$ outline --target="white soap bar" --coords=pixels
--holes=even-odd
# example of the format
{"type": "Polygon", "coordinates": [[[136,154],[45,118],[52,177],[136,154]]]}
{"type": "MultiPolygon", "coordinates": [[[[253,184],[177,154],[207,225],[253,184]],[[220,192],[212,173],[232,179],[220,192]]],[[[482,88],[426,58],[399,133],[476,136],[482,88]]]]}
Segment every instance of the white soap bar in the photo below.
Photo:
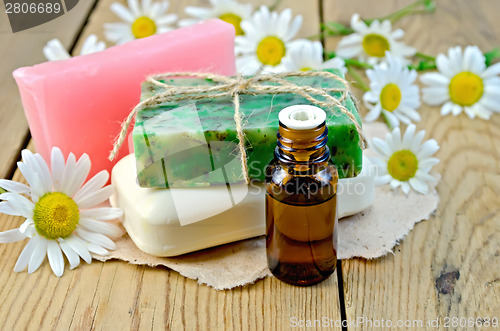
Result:
{"type": "MultiPolygon", "coordinates": [[[[228,186],[216,186],[204,188],[187,188],[167,189],[141,188],[137,183],[134,156],[131,154],[119,161],[112,170],[112,182],[115,188],[115,193],[110,199],[112,206],[121,208],[124,212],[123,224],[134,243],[144,252],[158,256],[173,256],[265,234],[265,191],[264,184],[237,184],[228,186]]],[[[365,176],[372,173],[364,166],[360,175],[355,178],[339,180],[339,213],[341,217],[354,214],[371,205],[374,195],[373,176],[365,176]],[[361,185],[370,186],[363,190],[359,189],[361,185]]]]}
{"type": "Polygon", "coordinates": [[[353,215],[358,213],[371,206],[375,198],[375,167],[369,159],[363,156],[363,169],[357,177],[340,179],[337,188],[338,206],[339,218],[353,215]]]}

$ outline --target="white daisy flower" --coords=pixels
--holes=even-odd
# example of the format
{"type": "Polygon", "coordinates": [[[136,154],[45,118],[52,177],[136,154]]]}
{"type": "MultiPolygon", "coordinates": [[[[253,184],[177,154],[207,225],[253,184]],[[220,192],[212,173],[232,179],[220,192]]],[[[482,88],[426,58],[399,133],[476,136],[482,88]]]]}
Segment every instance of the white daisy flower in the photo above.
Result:
{"type": "MultiPolygon", "coordinates": [[[[60,40],[56,39],[51,39],[46,45],[43,49],[43,53],[49,61],[63,60],[71,58],[71,56],[62,44],[60,40]]],[[[84,55],[104,50],[107,47],[103,41],[99,41],[96,35],[92,34],[87,37],[82,46],[80,53],[80,55],[84,55]]]]}
{"type": "Polygon", "coordinates": [[[16,242],[27,238],[31,238],[17,260],[14,271],[19,272],[28,267],[28,273],[32,273],[38,269],[47,255],[51,268],[58,278],[64,273],[63,252],[72,269],[79,265],[80,257],[88,263],[92,260],[91,253],[102,255],[108,254],[108,249],[115,249],[115,243],[106,236],[119,237],[123,232],[116,226],[106,221],[122,216],[122,211],[117,208],[92,208],[108,199],[113,192],[113,186],[104,186],[110,177],[107,171],[101,171],[82,186],[90,170],[91,164],[89,157],[85,153],[77,162],[74,155],[70,154],[66,163],[60,149],[53,148],[51,157],[52,171],[47,165],[40,154],[34,154],[27,150],[22,150],[22,162],[18,162],[18,167],[30,186],[8,180],[0,179],[0,186],[10,192],[0,194],[0,212],[9,215],[22,216],[27,219],[19,228],[0,233],[0,243],[16,242]],[[24,195],[30,196],[31,200],[27,199],[24,195]]]}
{"type": "Polygon", "coordinates": [[[236,62],[239,73],[250,75],[260,71],[279,72],[284,72],[282,61],[292,45],[291,41],[301,27],[302,21],[302,16],[298,15],[292,21],[292,14],[291,9],[285,9],[279,14],[276,12],[270,12],[266,6],[261,6],[259,10],[254,13],[251,19],[242,21],[241,27],[245,34],[242,36],[237,36],[235,40],[235,50],[238,57],[236,62]]]}
{"type": "Polygon", "coordinates": [[[406,195],[412,189],[422,194],[427,194],[430,188],[434,187],[436,183],[436,178],[429,174],[431,168],[439,162],[438,158],[430,157],[440,148],[434,139],[428,140],[421,144],[426,131],[420,131],[415,134],[415,125],[411,124],[408,127],[402,140],[400,128],[395,128],[392,132],[386,134],[385,140],[378,138],[374,138],[369,142],[370,146],[381,158],[374,157],[370,160],[377,166],[378,173],[375,180],[376,185],[384,185],[389,183],[393,189],[400,187],[406,195]]]}
{"type": "Polygon", "coordinates": [[[323,47],[320,41],[313,42],[308,40],[302,40],[291,47],[288,53],[282,61],[286,71],[298,71],[317,70],[334,68],[340,70],[345,74],[347,71],[344,60],[342,58],[338,57],[333,58],[324,62],[323,59],[323,47]]]}
{"type": "Polygon", "coordinates": [[[405,44],[399,40],[404,36],[404,31],[400,29],[392,31],[391,21],[387,20],[382,21],[374,20],[369,26],[360,18],[359,14],[354,14],[351,19],[351,27],[355,32],[341,39],[337,47],[336,55],[345,58],[352,58],[356,57],[361,61],[371,64],[379,63],[385,56],[385,51],[390,51],[393,56],[401,58],[412,56],[416,53],[416,49],[405,44]]]}
{"type": "Polygon", "coordinates": [[[414,84],[418,73],[414,70],[409,70],[400,59],[393,57],[388,51],[386,54],[387,62],[374,66],[374,69],[369,69],[365,72],[370,80],[370,91],[366,92],[363,97],[366,106],[372,110],[364,117],[365,121],[370,122],[375,121],[382,113],[386,118],[392,127],[397,127],[402,122],[409,125],[412,121],[420,121],[420,116],[416,109],[420,107],[419,87],[414,84]]]}
{"type": "Polygon", "coordinates": [[[165,14],[170,6],[168,1],[155,2],[153,3],[149,0],[142,0],[140,6],[137,0],[128,0],[128,8],[121,4],[116,2],[111,5],[111,10],[120,18],[125,22],[117,23],[105,23],[104,25],[106,38],[110,41],[119,44],[153,35],[158,33],[162,33],[173,29],[172,25],[177,19],[177,15],[173,14],[165,14]]]}
{"type": "Polygon", "coordinates": [[[477,46],[470,46],[466,47],[463,53],[461,47],[457,46],[448,50],[448,56],[443,54],[439,54],[436,59],[437,70],[440,72],[423,74],[420,78],[421,82],[429,86],[422,89],[424,103],[435,106],[442,105],[440,114],[445,115],[451,113],[456,116],[464,111],[471,119],[477,116],[483,119],[489,119],[493,112],[500,112],[500,70],[500,63],[495,64],[487,68],[485,64],[485,57],[477,46]]]}
{"type": "Polygon", "coordinates": [[[253,8],[251,4],[243,4],[233,0],[209,0],[213,8],[204,8],[189,6],[185,8],[185,12],[194,18],[183,19],[179,21],[179,26],[183,27],[194,24],[198,22],[212,18],[218,18],[226,22],[231,24],[235,27],[236,35],[243,35],[244,33],[240,25],[241,21],[249,19],[251,17],[253,8]]]}

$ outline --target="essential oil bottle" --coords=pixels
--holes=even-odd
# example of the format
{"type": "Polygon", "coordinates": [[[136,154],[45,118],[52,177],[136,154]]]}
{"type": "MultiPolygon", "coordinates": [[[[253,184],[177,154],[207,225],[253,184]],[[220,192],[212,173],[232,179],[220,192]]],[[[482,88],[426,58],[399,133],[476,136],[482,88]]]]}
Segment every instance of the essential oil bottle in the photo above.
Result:
{"type": "Polygon", "coordinates": [[[268,266],[274,276],[286,283],[301,286],[309,286],[327,279],[335,270],[337,258],[337,198],[336,194],[338,178],[336,167],[329,163],[330,153],[327,144],[328,129],[325,124],[326,116],[325,112],[317,107],[305,105],[297,105],[283,109],[279,114],[279,127],[275,156],[266,169],[266,249],[268,266]]]}

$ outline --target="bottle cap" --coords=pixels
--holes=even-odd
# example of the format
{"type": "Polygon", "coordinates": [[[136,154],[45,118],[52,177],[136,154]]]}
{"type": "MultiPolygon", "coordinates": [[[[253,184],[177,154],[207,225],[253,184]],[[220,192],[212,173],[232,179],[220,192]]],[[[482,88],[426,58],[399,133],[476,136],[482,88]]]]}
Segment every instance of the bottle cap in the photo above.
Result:
{"type": "Polygon", "coordinates": [[[320,108],[315,106],[307,105],[296,105],[287,107],[280,111],[279,115],[279,119],[280,123],[287,127],[291,129],[298,130],[306,130],[315,128],[324,123],[326,119],[326,113],[320,108]]]}

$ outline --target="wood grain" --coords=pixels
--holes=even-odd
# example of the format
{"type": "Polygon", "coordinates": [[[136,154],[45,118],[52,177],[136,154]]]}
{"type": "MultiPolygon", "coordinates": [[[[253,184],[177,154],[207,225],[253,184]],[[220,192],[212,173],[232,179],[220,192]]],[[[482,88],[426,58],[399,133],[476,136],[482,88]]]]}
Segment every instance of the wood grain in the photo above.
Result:
{"type": "MultiPolygon", "coordinates": [[[[0,290],[0,330],[37,328],[44,329],[107,330],[111,329],[156,330],[170,329],[205,330],[272,330],[287,329],[293,316],[298,320],[329,318],[335,320],[340,320],[340,307],[336,274],[318,286],[307,288],[294,287],[280,282],[273,278],[261,280],[252,285],[225,291],[217,291],[164,268],[153,268],[129,265],[122,262],[112,261],[104,263],[94,262],[90,265],[82,265],[73,271],[66,270],[64,275],[59,279],[53,275],[49,265],[46,261],[38,271],[31,275],[26,272],[16,274],[12,270],[25,242],[0,246],[0,264],[4,266],[0,274],[0,282],[4,285],[0,290]]],[[[75,53],[79,52],[83,40],[91,33],[96,33],[102,41],[103,23],[118,20],[108,8],[113,1],[103,0],[98,2],[75,48],[75,53]]],[[[316,1],[313,5],[297,0],[281,4],[280,8],[292,7],[294,13],[302,13],[307,23],[301,31],[301,37],[318,33],[319,22],[318,7],[316,1]]],[[[0,215],[0,231],[17,227],[23,222],[21,218],[0,215]]],[[[187,5],[206,5],[208,1],[171,1],[171,11],[185,16],[181,11],[187,5]]],[[[16,172],[14,180],[23,181],[20,173],[16,172]]],[[[259,0],[254,3],[269,4],[273,1],[259,0]]]]}
{"type": "Polygon", "coordinates": [[[0,65],[0,100],[2,100],[0,107],[0,140],[2,144],[0,151],[0,179],[12,175],[13,166],[19,156],[19,152],[25,143],[28,133],[28,126],[24,114],[18,90],[12,75],[12,71],[19,67],[32,65],[46,61],[42,52],[43,47],[51,38],[58,38],[68,48],[73,44],[94,2],[93,0],[82,1],[66,14],[50,22],[34,28],[16,33],[12,33],[7,15],[1,6],[0,15],[0,57],[2,61],[0,65]]]}
{"type": "MultiPolygon", "coordinates": [[[[389,319],[395,323],[399,320],[420,320],[424,323],[440,318],[440,328],[444,328],[445,318],[461,317],[470,318],[499,317],[500,305],[500,252],[498,241],[500,230],[500,116],[495,114],[490,121],[470,120],[464,115],[457,117],[440,117],[438,108],[421,106],[422,121],[417,127],[426,129],[428,138],[433,137],[442,146],[436,156],[442,160],[436,170],[442,174],[442,179],[437,188],[441,198],[437,214],[428,221],[417,224],[415,228],[395,250],[395,254],[373,261],[355,259],[343,261],[343,272],[347,318],[353,320],[360,318],[374,320],[389,319]]],[[[405,29],[405,42],[426,53],[435,54],[446,51],[450,46],[476,44],[485,52],[500,45],[500,29],[498,25],[500,5],[497,1],[455,1],[439,0],[435,14],[407,17],[395,26],[405,29]]],[[[324,0],[326,20],[348,22],[352,13],[357,12],[368,18],[380,16],[399,8],[410,1],[379,1],[377,6],[366,6],[364,1],[354,0],[349,2],[324,0]]],[[[326,47],[333,49],[340,38],[330,38],[326,47]]],[[[368,323],[357,325],[356,330],[371,329],[368,323]]],[[[466,329],[459,326],[451,329],[466,329]]]]}

